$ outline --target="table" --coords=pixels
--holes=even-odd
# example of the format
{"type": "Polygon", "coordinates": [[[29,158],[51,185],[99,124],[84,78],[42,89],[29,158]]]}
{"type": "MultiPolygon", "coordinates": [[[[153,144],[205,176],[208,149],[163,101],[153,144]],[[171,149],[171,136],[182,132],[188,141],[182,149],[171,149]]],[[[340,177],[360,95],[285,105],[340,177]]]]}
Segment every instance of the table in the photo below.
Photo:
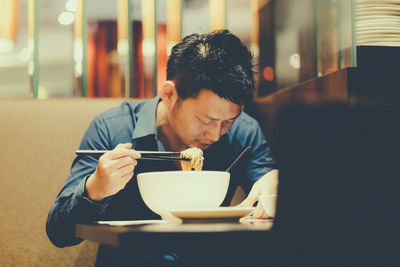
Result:
{"type": "Polygon", "coordinates": [[[145,253],[144,248],[150,248],[155,251],[161,251],[167,254],[171,249],[185,255],[185,266],[244,266],[249,264],[262,261],[268,249],[273,246],[273,221],[269,220],[246,220],[239,222],[211,222],[203,223],[199,222],[185,223],[176,223],[154,224],[127,226],[116,226],[92,224],[76,224],[76,237],[116,248],[122,253],[126,263],[138,258],[140,254],[145,253]]]}

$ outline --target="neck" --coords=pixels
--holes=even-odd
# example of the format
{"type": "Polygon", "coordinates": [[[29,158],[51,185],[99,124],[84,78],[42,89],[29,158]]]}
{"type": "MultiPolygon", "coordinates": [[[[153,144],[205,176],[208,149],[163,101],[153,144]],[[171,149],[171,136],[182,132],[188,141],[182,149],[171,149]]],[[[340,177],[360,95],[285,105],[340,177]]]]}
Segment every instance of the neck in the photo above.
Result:
{"type": "Polygon", "coordinates": [[[161,101],[157,104],[156,119],[157,134],[159,139],[163,144],[167,151],[180,151],[184,150],[188,147],[181,142],[179,138],[171,127],[170,122],[168,115],[169,111],[166,105],[161,101]]]}

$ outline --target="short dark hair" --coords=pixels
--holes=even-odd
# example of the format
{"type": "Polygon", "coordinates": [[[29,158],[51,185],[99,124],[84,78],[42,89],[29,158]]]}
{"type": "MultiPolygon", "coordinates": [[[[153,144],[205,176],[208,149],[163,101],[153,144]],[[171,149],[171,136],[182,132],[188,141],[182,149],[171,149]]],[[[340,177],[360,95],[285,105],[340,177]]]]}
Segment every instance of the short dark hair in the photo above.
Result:
{"type": "Polygon", "coordinates": [[[206,34],[192,34],[187,36],[179,43],[173,47],[167,65],[167,80],[173,80],[180,98],[185,99],[192,97],[196,97],[200,90],[205,88],[212,91],[222,98],[226,99],[234,103],[241,105],[245,104],[253,98],[254,90],[254,84],[253,57],[247,47],[242,43],[240,39],[227,30],[221,30],[206,34]]]}

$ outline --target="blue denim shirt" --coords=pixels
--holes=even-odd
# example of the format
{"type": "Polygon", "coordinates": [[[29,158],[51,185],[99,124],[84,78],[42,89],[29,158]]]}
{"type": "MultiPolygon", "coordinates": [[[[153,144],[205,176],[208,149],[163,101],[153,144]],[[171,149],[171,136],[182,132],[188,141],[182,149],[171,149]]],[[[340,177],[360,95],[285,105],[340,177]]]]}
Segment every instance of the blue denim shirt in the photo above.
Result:
{"type": "MultiPolygon", "coordinates": [[[[69,176],[49,213],[46,228],[49,238],[56,246],[63,247],[77,244],[83,241],[74,237],[76,223],[85,223],[100,220],[124,220],[147,219],[159,219],[159,216],[147,208],[140,195],[136,179],[137,174],[143,172],[167,170],[176,170],[176,165],[170,162],[140,161],[136,167],[134,176],[124,189],[100,202],[96,202],[89,199],[85,190],[85,184],[88,177],[95,171],[97,164],[97,159],[90,156],[81,156],[74,159],[69,176]]],[[[228,191],[222,206],[228,206],[237,186],[240,185],[248,192],[257,180],[272,169],[274,162],[271,157],[269,148],[256,120],[242,112],[226,134],[204,151],[204,170],[225,170],[245,147],[251,145],[253,149],[248,158],[242,161],[231,170],[231,179],[228,191]]],[[[158,140],[156,125],[156,106],[160,100],[159,96],[149,100],[133,101],[127,101],[116,107],[97,115],[88,128],[81,142],[79,149],[111,150],[121,143],[132,143],[132,148],[138,150],[164,150],[162,143],[158,140]]]]}

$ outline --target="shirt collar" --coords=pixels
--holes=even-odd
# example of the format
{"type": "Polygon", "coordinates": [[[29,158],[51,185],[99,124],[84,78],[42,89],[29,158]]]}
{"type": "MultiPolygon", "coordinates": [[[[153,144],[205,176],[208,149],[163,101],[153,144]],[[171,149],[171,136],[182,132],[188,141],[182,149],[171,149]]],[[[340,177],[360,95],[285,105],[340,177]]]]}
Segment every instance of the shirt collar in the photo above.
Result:
{"type": "Polygon", "coordinates": [[[134,131],[133,131],[132,135],[132,139],[135,139],[150,135],[155,135],[153,136],[157,137],[156,116],[156,112],[157,104],[158,104],[160,100],[160,96],[158,95],[152,99],[145,101],[141,109],[137,114],[137,120],[134,131]]]}

